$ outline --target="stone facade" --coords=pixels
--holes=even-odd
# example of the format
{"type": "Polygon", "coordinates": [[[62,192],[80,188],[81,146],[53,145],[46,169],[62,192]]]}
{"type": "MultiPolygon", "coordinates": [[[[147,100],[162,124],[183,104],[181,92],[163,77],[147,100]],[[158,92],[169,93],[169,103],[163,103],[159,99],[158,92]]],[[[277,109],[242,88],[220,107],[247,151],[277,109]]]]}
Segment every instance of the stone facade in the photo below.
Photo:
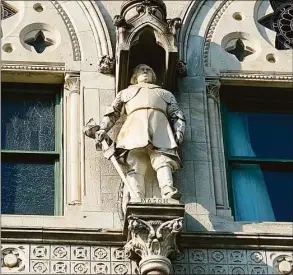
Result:
{"type": "MultiPolygon", "coordinates": [[[[123,234],[124,219],[121,207],[121,180],[111,162],[103,157],[102,151],[95,151],[94,141],[86,138],[82,132],[83,126],[92,118],[99,123],[114,99],[122,83],[118,81],[124,64],[117,60],[116,52],[130,49],[130,40],[119,43],[123,38],[123,18],[119,18],[120,8],[128,1],[12,1],[4,0],[2,6],[2,41],[1,56],[2,82],[61,84],[64,88],[62,93],[63,139],[62,185],[64,192],[62,199],[62,216],[2,215],[2,273],[12,274],[45,273],[96,274],[135,274],[136,262],[125,258],[124,246],[127,241],[127,234],[123,234]],[[34,42],[39,37],[43,37],[45,45],[43,52],[37,52],[34,42]]],[[[173,93],[186,118],[186,130],[181,150],[183,168],[175,172],[175,186],[183,193],[180,202],[185,208],[183,232],[176,240],[181,252],[172,260],[173,274],[292,274],[292,222],[236,222],[233,216],[229,199],[222,125],[220,87],[254,86],[260,87],[293,88],[292,49],[288,48],[280,50],[275,47],[276,32],[257,22],[265,16],[274,12],[270,1],[238,1],[234,0],[208,1],[157,1],[166,5],[167,18],[182,20],[165,21],[164,26],[169,29],[168,39],[159,36],[159,24],[152,22],[157,28],[157,41],[175,43],[167,49],[168,53],[178,50],[178,60],[173,64],[176,81],[173,93]],[[234,51],[238,44],[247,56],[242,60],[234,51]]],[[[147,186],[146,195],[160,194],[155,176],[151,174],[147,186]]],[[[170,204],[160,200],[156,197],[143,200],[144,205],[170,204]]],[[[110,132],[110,137],[115,138],[124,118],[110,132]]],[[[146,22],[140,21],[134,30],[136,31],[146,22]]]]}

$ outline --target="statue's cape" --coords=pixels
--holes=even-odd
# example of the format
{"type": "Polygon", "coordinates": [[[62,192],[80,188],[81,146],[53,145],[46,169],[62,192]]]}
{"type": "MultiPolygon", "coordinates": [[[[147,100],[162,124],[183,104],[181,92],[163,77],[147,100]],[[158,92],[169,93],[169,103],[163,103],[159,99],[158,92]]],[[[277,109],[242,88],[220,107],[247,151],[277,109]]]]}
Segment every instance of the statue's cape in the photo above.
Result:
{"type": "Polygon", "coordinates": [[[127,102],[133,98],[138,93],[141,88],[151,89],[155,89],[155,92],[168,104],[170,104],[172,99],[173,95],[172,93],[164,89],[157,85],[153,84],[137,84],[133,85],[130,85],[128,88],[121,91],[121,96],[122,102],[126,103],[127,102]]]}

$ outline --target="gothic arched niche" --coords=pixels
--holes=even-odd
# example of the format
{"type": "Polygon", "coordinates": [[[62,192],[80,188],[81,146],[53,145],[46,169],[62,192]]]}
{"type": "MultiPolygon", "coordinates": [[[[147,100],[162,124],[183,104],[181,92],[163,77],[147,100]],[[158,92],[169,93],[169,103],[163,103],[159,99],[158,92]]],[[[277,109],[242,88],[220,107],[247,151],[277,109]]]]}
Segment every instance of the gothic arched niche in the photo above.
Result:
{"type": "Polygon", "coordinates": [[[128,78],[128,82],[130,79],[133,71],[136,66],[140,64],[146,64],[153,68],[157,76],[157,84],[162,86],[165,81],[166,61],[166,52],[162,47],[158,45],[154,34],[154,30],[149,27],[145,27],[137,36],[134,41],[132,46],[130,49],[129,59],[128,78]]]}

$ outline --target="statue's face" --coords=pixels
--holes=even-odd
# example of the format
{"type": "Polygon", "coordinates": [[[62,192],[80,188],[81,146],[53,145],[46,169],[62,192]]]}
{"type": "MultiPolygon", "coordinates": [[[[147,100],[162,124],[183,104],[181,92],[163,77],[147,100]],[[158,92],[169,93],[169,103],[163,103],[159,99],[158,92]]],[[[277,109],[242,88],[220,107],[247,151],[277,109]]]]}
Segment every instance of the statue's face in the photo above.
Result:
{"type": "Polygon", "coordinates": [[[151,69],[147,66],[142,66],[138,69],[137,74],[137,82],[140,83],[152,83],[153,81],[153,77],[151,69]]]}

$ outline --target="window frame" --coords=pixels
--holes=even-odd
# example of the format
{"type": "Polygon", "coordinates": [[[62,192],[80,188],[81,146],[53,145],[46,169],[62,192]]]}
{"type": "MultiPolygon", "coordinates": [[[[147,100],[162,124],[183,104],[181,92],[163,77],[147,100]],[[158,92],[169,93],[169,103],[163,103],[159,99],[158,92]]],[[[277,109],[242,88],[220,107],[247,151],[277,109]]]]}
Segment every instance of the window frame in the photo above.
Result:
{"type": "Polygon", "coordinates": [[[63,182],[63,130],[63,112],[62,108],[63,104],[63,89],[62,85],[58,84],[36,83],[2,82],[2,95],[8,93],[19,93],[23,94],[27,93],[41,95],[45,92],[50,93],[55,95],[55,102],[54,106],[55,116],[55,151],[12,150],[6,149],[1,149],[2,160],[16,159],[18,156],[23,164],[28,159],[35,160],[39,159],[46,160],[54,160],[54,211],[53,215],[22,214],[17,213],[1,214],[4,215],[19,215],[23,216],[27,215],[46,216],[59,216],[63,215],[63,200],[64,189],[63,182]]]}
{"type": "MultiPolygon", "coordinates": [[[[228,119],[228,111],[227,103],[225,100],[231,92],[229,91],[225,91],[226,95],[223,97],[222,95],[224,90],[232,86],[228,85],[222,85],[220,89],[220,113],[222,125],[223,139],[223,143],[225,160],[226,174],[228,190],[228,199],[235,222],[256,223],[252,221],[245,221],[237,220],[235,216],[235,204],[233,192],[232,168],[232,164],[258,164],[261,168],[266,167],[268,171],[282,171],[282,169],[288,172],[290,169],[293,173],[293,159],[270,158],[250,157],[234,157],[230,156],[229,151],[228,130],[229,132],[228,119]],[[267,168],[272,165],[277,165],[273,168],[267,168]]],[[[255,88],[267,88],[263,86],[240,86],[242,88],[247,90],[255,88]]],[[[273,87],[270,89],[283,90],[287,88],[281,87],[273,87]]],[[[246,108],[241,112],[252,112],[252,109],[246,108]]],[[[258,111],[254,109],[254,113],[262,113],[265,111],[258,111]]],[[[269,108],[264,110],[271,114],[272,112],[269,108]]],[[[278,222],[293,222],[291,221],[275,221],[278,222]]],[[[286,113],[293,113],[293,108],[290,112],[283,112],[286,113]]],[[[236,88],[240,87],[234,85],[232,87],[236,88]]],[[[266,221],[259,221],[262,222],[268,222],[266,221]]],[[[276,93],[276,98],[278,96],[276,93]]],[[[290,96],[293,98],[293,95],[290,96]]],[[[260,96],[258,95],[256,98],[260,96]]]]}

